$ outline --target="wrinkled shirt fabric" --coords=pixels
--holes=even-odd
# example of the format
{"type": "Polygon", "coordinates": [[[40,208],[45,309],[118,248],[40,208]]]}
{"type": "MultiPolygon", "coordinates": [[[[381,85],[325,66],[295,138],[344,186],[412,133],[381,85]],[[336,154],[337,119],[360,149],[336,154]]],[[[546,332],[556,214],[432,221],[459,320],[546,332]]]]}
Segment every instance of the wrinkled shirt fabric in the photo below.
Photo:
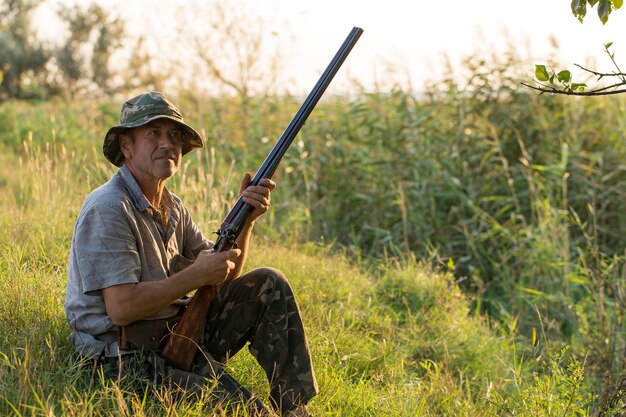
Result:
{"type": "MultiPolygon", "coordinates": [[[[163,196],[169,215],[165,227],[158,211],[149,203],[129,169],[125,165],[107,182],[89,194],[80,210],[75,227],[68,260],[68,276],[65,306],[66,317],[72,330],[70,341],[81,355],[90,358],[117,356],[120,352],[115,337],[108,337],[117,330],[106,312],[102,290],[111,286],[161,280],[182,270],[193,263],[200,251],[212,248],[213,243],[205,237],[194,222],[188,210],[177,196],[166,189],[163,196]]],[[[148,318],[162,318],[174,316],[179,311],[181,300],[148,318]]]]}

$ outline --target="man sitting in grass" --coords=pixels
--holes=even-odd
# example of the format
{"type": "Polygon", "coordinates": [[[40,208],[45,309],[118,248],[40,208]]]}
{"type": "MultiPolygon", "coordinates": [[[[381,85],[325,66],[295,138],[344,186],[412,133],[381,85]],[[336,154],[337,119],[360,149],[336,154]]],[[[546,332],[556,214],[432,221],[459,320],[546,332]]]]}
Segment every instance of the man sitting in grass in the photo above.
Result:
{"type": "Polygon", "coordinates": [[[131,99],[122,105],[119,125],[109,128],[102,147],[106,158],[120,169],[109,181],[92,192],[85,200],[76,223],[69,257],[67,289],[65,306],[67,319],[72,329],[70,341],[81,355],[117,372],[197,392],[212,386],[214,396],[225,403],[244,402],[253,415],[267,415],[270,411],[247,390],[224,371],[220,365],[246,345],[266,373],[270,386],[270,401],[274,409],[283,415],[307,416],[306,404],[318,391],[304,330],[292,290],[284,275],[275,269],[263,268],[240,275],[244,265],[254,222],[270,208],[270,195],[276,184],[268,179],[261,180],[258,186],[248,186],[251,180],[249,172],[243,177],[240,190],[243,200],[254,208],[233,249],[216,253],[212,251],[213,243],[204,236],[179,198],[165,187],[166,181],[176,173],[185,154],[203,146],[201,136],[184,122],[180,111],[161,93],[149,92],[131,99]],[[190,372],[174,368],[163,360],[159,344],[185,308],[189,291],[218,284],[218,294],[210,306],[206,322],[197,324],[204,327],[204,336],[190,372]]]}

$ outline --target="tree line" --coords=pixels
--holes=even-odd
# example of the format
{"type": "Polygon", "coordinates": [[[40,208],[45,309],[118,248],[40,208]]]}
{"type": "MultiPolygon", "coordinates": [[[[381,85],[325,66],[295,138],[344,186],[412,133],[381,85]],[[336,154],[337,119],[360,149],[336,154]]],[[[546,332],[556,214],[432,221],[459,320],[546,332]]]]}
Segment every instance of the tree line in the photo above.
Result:
{"type": "Polygon", "coordinates": [[[15,99],[44,98],[57,95],[74,95],[81,92],[97,90],[106,93],[112,91],[115,73],[110,64],[112,54],[119,46],[124,34],[124,25],[122,20],[97,4],[69,5],[60,5],[56,12],[61,24],[60,30],[65,32],[63,37],[48,41],[39,39],[36,33],[34,13],[44,0],[0,0],[0,99],[15,99]]]}
{"type": "Polygon", "coordinates": [[[269,46],[268,37],[289,36],[289,30],[282,24],[280,36],[268,27],[269,23],[251,12],[243,1],[212,0],[208,2],[190,0],[179,10],[180,14],[172,17],[173,26],[166,31],[145,30],[140,36],[130,34],[126,29],[133,22],[116,13],[119,7],[102,6],[94,2],[61,3],[54,12],[59,27],[52,40],[41,40],[37,33],[36,13],[46,0],[0,0],[0,100],[15,99],[44,99],[55,96],[73,97],[89,94],[107,95],[136,88],[170,90],[168,83],[183,91],[198,91],[200,82],[210,90],[238,96],[245,106],[246,97],[265,93],[276,86],[282,52],[288,47],[289,40],[280,41],[280,46],[269,46]],[[125,51],[133,51],[128,57],[123,56],[125,51]],[[158,49],[150,48],[150,43],[158,45],[158,49]]]}

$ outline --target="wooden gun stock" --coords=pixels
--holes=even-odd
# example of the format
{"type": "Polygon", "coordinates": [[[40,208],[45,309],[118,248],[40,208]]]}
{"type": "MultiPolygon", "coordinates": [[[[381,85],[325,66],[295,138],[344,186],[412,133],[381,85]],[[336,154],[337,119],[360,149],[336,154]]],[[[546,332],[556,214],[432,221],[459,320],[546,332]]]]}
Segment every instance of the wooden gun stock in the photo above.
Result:
{"type": "MultiPolygon", "coordinates": [[[[203,333],[209,306],[217,293],[217,286],[206,286],[198,289],[192,298],[179,322],[174,328],[167,340],[162,353],[168,363],[182,370],[190,370],[203,333]]],[[[363,32],[362,28],[354,27],[312,90],[251,181],[250,185],[257,185],[262,178],[271,178],[285,153],[304,123],[363,32]]],[[[219,252],[231,249],[253,208],[244,202],[240,197],[220,226],[214,250],[219,252]]]]}

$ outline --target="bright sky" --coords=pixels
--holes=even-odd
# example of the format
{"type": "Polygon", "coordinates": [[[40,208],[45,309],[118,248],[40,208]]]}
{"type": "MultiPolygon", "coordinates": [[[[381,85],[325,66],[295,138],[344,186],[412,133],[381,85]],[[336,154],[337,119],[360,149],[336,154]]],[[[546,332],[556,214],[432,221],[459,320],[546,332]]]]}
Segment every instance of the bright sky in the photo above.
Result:
{"type": "MultiPolygon", "coordinates": [[[[247,9],[271,22],[270,29],[290,38],[289,58],[283,64],[283,75],[303,91],[309,91],[353,26],[364,28],[364,33],[333,83],[333,88],[340,89],[349,75],[357,78],[367,85],[383,80],[389,75],[388,68],[394,68],[400,81],[409,77],[414,87],[418,87],[427,79],[436,79],[447,55],[452,64],[458,64],[462,58],[479,51],[504,51],[509,43],[514,43],[519,57],[528,59],[529,76],[534,72],[534,63],[544,63],[556,53],[562,64],[574,71],[574,63],[609,71],[614,70],[602,49],[604,43],[613,42],[617,61],[626,64],[626,10],[617,10],[604,26],[599,22],[595,8],[590,10],[583,25],[576,20],[569,9],[570,0],[531,0],[517,1],[495,0],[452,0],[440,1],[394,0],[375,1],[371,0],[239,0],[247,9]],[[557,40],[558,53],[551,47],[550,38],[557,40]]],[[[108,7],[116,4],[135,20],[131,30],[136,34],[162,32],[181,10],[189,7],[189,2],[182,0],[109,0],[101,2],[108,7]]]]}
{"type": "MultiPolygon", "coordinates": [[[[406,69],[416,87],[425,79],[432,78],[440,70],[446,53],[454,64],[464,57],[478,51],[505,51],[509,41],[514,42],[520,56],[529,58],[529,75],[533,72],[535,63],[541,63],[554,52],[550,45],[551,36],[558,40],[560,61],[574,71],[573,64],[587,64],[589,56],[595,58],[597,67],[612,70],[609,60],[602,51],[604,43],[613,42],[618,56],[626,67],[626,10],[617,10],[603,27],[599,20],[595,8],[589,12],[582,25],[570,12],[570,0],[531,0],[517,1],[495,0],[457,0],[435,1],[395,0],[374,1],[362,0],[325,0],[307,1],[280,0],[276,2],[277,18],[284,19],[297,31],[297,55],[290,61],[294,68],[316,68],[319,74],[352,26],[362,27],[365,31],[345,65],[345,70],[369,82],[384,77],[386,69],[390,64],[400,70],[406,69]]],[[[250,0],[250,4],[260,5],[267,2],[250,0]]]]}

